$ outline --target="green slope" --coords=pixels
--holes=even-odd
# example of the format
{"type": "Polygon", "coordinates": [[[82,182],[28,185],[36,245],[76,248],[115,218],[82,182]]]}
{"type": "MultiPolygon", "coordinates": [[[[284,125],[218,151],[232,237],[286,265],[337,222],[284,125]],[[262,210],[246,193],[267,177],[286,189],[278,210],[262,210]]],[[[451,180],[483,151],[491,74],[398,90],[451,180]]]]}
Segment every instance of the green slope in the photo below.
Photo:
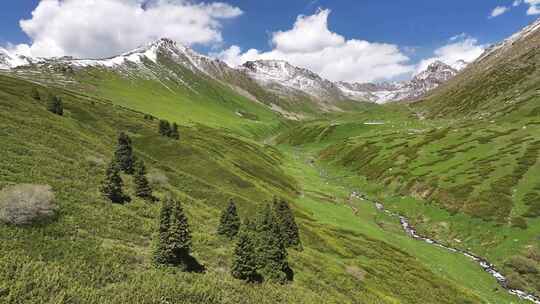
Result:
{"type": "MultiPolygon", "coordinates": [[[[493,292],[496,283],[472,263],[462,264],[458,258],[408,239],[399,230],[395,221],[368,216],[355,219],[345,205],[329,203],[327,192],[342,202],[348,193],[340,184],[329,185],[301,158],[295,159],[289,148],[265,146],[228,131],[196,124],[181,127],[181,142],[170,141],[157,135],[157,121],[144,119],[144,114],[70,91],[39,87],[41,95],[53,91],[65,99],[65,116],[59,117],[46,111],[44,102],[30,99],[31,88],[37,85],[0,75],[0,144],[2,148],[0,167],[0,187],[18,183],[50,184],[55,191],[60,212],[57,218],[48,222],[20,228],[1,225],[0,270],[0,297],[3,303],[221,303],[435,303],[477,303],[509,300],[507,294],[493,292]],[[293,284],[283,286],[268,284],[251,287],[233,279],[228,275],[233,244],[215,235],[220,212],[230,197],[236,198],[242,217],[255,213],[256,207],[276,194],[293,199],[305,249],[302,253],[291,250],[289,259],[296,274],[293,284]],[[184,202],[194,233],[194,255],[208,269],[205,274],[180,273],[170,269],[155,269],[151,263],[152,238],[159,206],[136,199],[128,205],[112,205],[99,196],[98,186],[114,149],[115,138],[120,130],[127,131],[133,140],[137,156],[145,160],[154,179],[158,197],[173,191],[184,202]],[[434,261],[450,261],[457,258],[454,262],[439,268],[434,261]],[[381,220],[394,229],[386,230],[379,227],[381,220]],[[457,277],[462,271],[468,274],[466,282],[457,277]],[[441,257],[429,262],[433,255],[441,257]]],[[[362,206],[362,210],[373,212],[372,207],[362,206]]],[[[128,186],[132,182],[125,176],[128,186]]]]}

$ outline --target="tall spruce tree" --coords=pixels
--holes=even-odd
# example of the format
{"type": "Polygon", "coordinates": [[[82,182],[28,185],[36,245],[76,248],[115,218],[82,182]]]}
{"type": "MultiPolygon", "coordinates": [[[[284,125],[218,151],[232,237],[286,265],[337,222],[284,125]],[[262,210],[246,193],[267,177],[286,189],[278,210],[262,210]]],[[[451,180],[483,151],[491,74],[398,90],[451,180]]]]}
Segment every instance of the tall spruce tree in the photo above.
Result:
{"type": "Polygon", "coordinates": [[[169,234],[170,225],[171,221],[172,207],[172,199],[166,199],[162,204],[159,219],[158,236],[154,253],[154,262],[158,264],[170,264],[173,259],[173,255],[171,250],[169,234]]]}
{"type": "Polygon", "coordinates": [[[146,176],[146,168],[143,161],[140,160],[135,162],[134,177],[135,191],[135,195],[141,198],[148,200],[153,200],[152,189],[148,180],[146,176]]]}
{"type": "Polygon", "coordinates": [[[220,220],[220,224],[218,228],[218,234],[226,236],[231,239],[235,237],[238,233],[241,224],[240,219],[238,215],[236,206],[233,200],[231,199],[226,209],[222,213],[220,220]]]}
{"type": "Polygon", "coordinates": [[[255,243],[253,239],[254,237],[253,233],[246,229],[242,229],[238,236],[238,238],[234,252],[233,261],[231,269],[231,273],[233,277],[242,280],[249,282],[256,282],[259,278],[257,271],[257,260],[255,249],[255,243]]]}
{"type": "Polygon", "coordinates": [[[265,280],[282,283],[287,282],[287,271],[290,270],[287,259],[288,254],[284,243],[282,237],[279,226],[270,205],[267,204],[259,216],[257,223],[257,231],[258,235],[257,242],[257,246],[258,266],[265,280]]]}
{"type": "Polygon", "coordinates": [[[188,220],[179,201],[173,200],[172,205],[171,219],[168,236],[169,236],[169,243],[173,259],[172,264],[181,266],[185,269],[187,269],[190,256],[192,241],[191,232],[189,228],[188,220]]]}
{"type": "Polygon", "coordinates": [[[177,140],[181,139],[180,138],[178,127],[177,123],[173,123],[171,129],[170,134],[169,136],[174,139],[177,140]]]}
{"type": "Polygon", "coordinates": [[[50,94],[47,103],[47,110],[55,114],[62,116],[63,114],[63,103],[60,97],[50,94]]]}
{"type": "Polygon", "coordinates": [[[109,165],[107,169],[105,178],[102,182],[100,189],[103,195],[114,203],[122,203],[126,201],[126,196],[123,192],[122,188],[124,184],[120,175],[120,169],[118,165],[114,159],[109,165]]]}
{"type": "Polygon", "coordinates": [[[158,264],[162,264],[176,266],[180,266],[186,271],[189,266],[191,247],[191,234],[187,218],[180,203],[176,200],[172,198],[167,198],[163,204],[160,212],[158,236],[157,242],[154,254],[154,261],[158,264]]]}
{"type": "Polygon", "coordinates": [[[159,133],[162,137],[163,136],[169,137],[171,133],[171,127],[170,123],[166,120],[160,120],[159,123],[159,133]]]}
{"type": "Polygon", "coordinates": [[[118,141],[117,148],[115,152],[115,158],[121,170],[128,174],[133,174],[134,170],[134,158],[132,144],[131,140],[128,135],[123,132],[121,132],[118,137],[118,141]]]}
{"type": "Polygon", "coordinates": [[[280,227],[281,236],[284,243],[286,247],[296,247],[297,249],[301,249],[301,244],[298,227],[296,223],[294,215],[287,201],[280,199],[274,198],[274,210],[276,217],[276,219],[280,227]]]}

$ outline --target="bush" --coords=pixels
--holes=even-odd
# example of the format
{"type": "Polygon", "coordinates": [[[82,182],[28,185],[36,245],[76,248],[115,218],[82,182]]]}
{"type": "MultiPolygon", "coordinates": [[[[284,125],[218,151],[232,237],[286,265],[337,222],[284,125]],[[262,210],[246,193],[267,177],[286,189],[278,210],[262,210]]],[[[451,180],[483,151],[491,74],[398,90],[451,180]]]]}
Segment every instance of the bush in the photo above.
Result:
{"type": "Polygon", "coordinates": [[[57,208],[54,202],[54,194],[50,186],[44,185],[21,184],[8,187],[0,192],[0,221],[7,224],[16,225],[25,225],[30,224],[36,220],[52,216],[54,215],[57,208]]]}
{"type": "Polygon", "coordinates": [[[169,181],[167,176],[161,171],[157,169],[151,169],[149,173],[148,172],[146,176],[148,180],[151,185],[156,187],[161,186],[167,186],[169,181]]]}

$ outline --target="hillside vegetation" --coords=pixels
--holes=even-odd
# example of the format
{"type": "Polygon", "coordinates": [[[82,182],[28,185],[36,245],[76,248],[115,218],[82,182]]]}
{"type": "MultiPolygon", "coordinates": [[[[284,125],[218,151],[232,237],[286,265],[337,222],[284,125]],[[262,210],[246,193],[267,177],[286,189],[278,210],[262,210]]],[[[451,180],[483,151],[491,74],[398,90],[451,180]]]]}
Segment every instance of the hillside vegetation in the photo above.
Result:
{"type": "MultiPolygon", "coordinates": [[[[509,295],[493,293],[496,282],[470,262],[430,247],[418,251],[415,240],[409,239],[396,228],[393,232],[380,230],[373,218],[366,213],[365,224],[344,205],[331,203],[326,195],[315,193],[297,203],[298,198],[324,186],[342,202],[350,194],[338,185],[328,184],[301,159],[296,159],[290,150],[263,145],[229,131],[196,124],[180,126],[180,141],[158,135],[158,120],[142,113],[71,91],[40,86],[10,77],[0,76],[0,134],[2,149],[0,168],[0,188],[29,183],[50,186],[55,195],[56,215],[27,226],[1,225],[0,294],[3,303],[320,303],[426,303],[477,303],[498,299],[509,299],[509,295]],[[246,284],[230,277],[230,268],[234,243],[216,233],[221,212],[233,197],[242,219],[254,214],[259,207],[277,195],[293,200],[304,251],[289,250],[289,262],[295,274],[293,282],[285,285],[266,283],[259,285],[246,284]],[[160,199],[169,194],[177,195],[185,208],[193,234],[193,255],[206,269],[205,273],[185,273],[173,268],[156,268],[152,262],[152,250],[161,202],[151,203],[133,196],[131,177],[123,175],[127,193],[133,200],[125,205],[112,204],[101,196],[99,188],[121,130],[131,137],[136,156],[145,161],[156,197],[160,199]],[[31,94],[36,87],[41,98],[53,93],[63,100],[63,116],[48,112],[45,100],[36,100],[31,94]],[[444,260],[458,258],[456,262],[440,268],[429,257],[434,255],[444,260]],[[482,283],[480,288],[473,287],[473,281],[463,282],[459,280],[462,271],[482,283]],[[346,222],[330,220],[334,216],[348,218],[346,222]],[[393,243],[397,235],[400,243],[393,243]],[[324,213],[331,217],[321,218],[324,213]]],[[[372,206],[364,205],[366,212],[373,212],[372,206]]]]}

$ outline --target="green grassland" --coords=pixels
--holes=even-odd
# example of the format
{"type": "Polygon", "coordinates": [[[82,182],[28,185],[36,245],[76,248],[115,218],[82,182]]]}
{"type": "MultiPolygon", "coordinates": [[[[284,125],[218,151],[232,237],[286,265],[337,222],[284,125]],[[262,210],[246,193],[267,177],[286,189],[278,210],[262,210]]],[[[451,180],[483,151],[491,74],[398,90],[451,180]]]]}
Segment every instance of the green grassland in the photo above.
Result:
{"type": "Polygon", "coordinates": [[[307,123],[277,138],[281,142],[303,147],[331,168],[342,168],[366,180],[359,189],[377,196],[387,203],[390,208],[409,217],[421,232],[455,247],[469,250],[489,259],[510,276],[512,286],[535,292],[540,292],[538,272],[540,261],[538,257],[540,229],[538,191],[540,183],[539,140],[539,116],[527,116],[518,120],[512,115],[488,119],[471,119],[419,120],[404,106],[401,110],[386,108],[392,112],[373,111],[307,123]],[[378,125],[364,124],[375,121],[385,123],[378,125]]]}
{"type": "MultiPolygon", "coordinates": [[[[274,147],[261,144],[229,131],[196,124],[183,125],[180,129],[181,141],[172,141],[157,134],[157,119],[145,119],[144,114],[86,95],[56,88],[38,87],[42,97],[51,92],[63,97],[65,114],[60,117],[46,111],[44,101],[31,98],[31,89],[37,85],[10,77],[0,76],[0,134],[2,150],[0,166],[0,187],[22,183],[48,184],[53,187],[60,210],[55,218],[26,227],[0,226],[0,297],[3,303],[328,303],[431,303],[486,303],[494,299],[509,299],[505,293],[490,293],[487,287],[479,290],[420,260],[410,249],[404,250],[373,223],[354,222],[345,207],[330,205],[328,216],[342,215],[348,219],[348,225],[339,225],[318,213],[316,208],[328,208],[325,198],[300,199],[305,188],[319,187],[322,182],[308,170],[304,176],[315,180],[309,181],[292,175],[298,173],[288,155],[274,147]],[[236,199],[242,217],[252,215],[263,202],[271,199],[274,194],[291,198],[300,225],[304,252],[291,250],[289,260],[295,272],[295,282],[284,286],[271,284],[251,285],[232,279],[229,274],[233,243],[215,235],[220,212],[231,198],[236,199]],[[170,192],[180,197],[189,216],[194,236],[194,255],[208,270],[203,274],[182,273],[171,269],[155,268],[151,262],[152,243],[159,206],[135,198],[127,205],[114,205],[101,198],[98,188],[114,149],[116,137],[119,131],[126,131],[133,140],[136,155],[147,163],[150,173],[161,177],[152,179],[158,198],[170,192]]],[[[471,263],[467,269],[491,288],[496,284],[471,263]]],[[[327,188],[330,193],[345,195],[336,188],[327,188]]],[[[400,239],[414,247],[415,243],[400,235],[400,239]]],[[[124,176],[128,189],[132,189],[130,177],[124,176]]]]}

